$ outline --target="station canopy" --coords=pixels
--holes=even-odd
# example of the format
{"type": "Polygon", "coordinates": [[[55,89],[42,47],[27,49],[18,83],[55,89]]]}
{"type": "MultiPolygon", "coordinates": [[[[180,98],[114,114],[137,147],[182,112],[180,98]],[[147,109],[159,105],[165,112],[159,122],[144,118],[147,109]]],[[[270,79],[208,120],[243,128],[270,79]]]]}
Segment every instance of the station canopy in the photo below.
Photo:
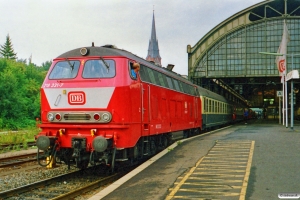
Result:
{"type": "MultiPolygon", "coordinates": [[[[213,84],[218,80],[250,101],[256,100],[259,102],[252,102],[258,106],[262,106],[264,99],[269,98],[277,98],[273,95],[281,86],[279,73],[275,62],[276,56],[259,54],[259,52],[277,52],[282,38],[284,21],[286,22],[288,28],[290,39],[287,48],[288,54],[299,54],[300,38],[300,0],[267,0],[254,5],[239,12],[222,22],[210,31],[193,46],[187,45],[188,61],[188,78],[196,84],[213,91],[220,93],[213,84]],[[272,91],[268,97],[268,90],[272,91]],[[253,97],[262,96],[258,99],[253,97]]],[[[287,71],[292,70],[292,61],[293,63],[293,69],[299,70],[300,66],[300,56],[294,56],[292,60],[288,55],[287,60],[287,71]]]]}

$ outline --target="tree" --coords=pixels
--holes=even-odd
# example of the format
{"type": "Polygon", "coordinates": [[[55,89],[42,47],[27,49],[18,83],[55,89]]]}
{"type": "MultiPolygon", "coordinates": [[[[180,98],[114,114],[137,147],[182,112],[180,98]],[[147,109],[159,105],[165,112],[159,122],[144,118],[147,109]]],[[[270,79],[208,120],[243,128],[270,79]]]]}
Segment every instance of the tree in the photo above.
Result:
{"type": "Polygon", "coordinates": [[[42,68],[47,71],[48,71],[52,63],[52,61],[47,61],[43,63],[42,64],[42,68]]]}
{"type": "Polygon", "coordinates": [[[18,54],[14,53],[13,44],[12,46],[11,40],[9,36],[9,33],[6,38],[6,41],[4,45],[1,45],[0,52],[0,53],[4,58],[8,59],[15,60],[17,59],[16,55],[18,54]]]}
{"type": "Polygon", "coordinates": [[[35,119],[40,116],[40,89],[45,77],[47,72],[42,67],[38,67],[33,64],[27,65],[26,63],[8,59],[0,58],[0,129],[4,128],[13,129],[22,128],[36,125],[35,119]]]}

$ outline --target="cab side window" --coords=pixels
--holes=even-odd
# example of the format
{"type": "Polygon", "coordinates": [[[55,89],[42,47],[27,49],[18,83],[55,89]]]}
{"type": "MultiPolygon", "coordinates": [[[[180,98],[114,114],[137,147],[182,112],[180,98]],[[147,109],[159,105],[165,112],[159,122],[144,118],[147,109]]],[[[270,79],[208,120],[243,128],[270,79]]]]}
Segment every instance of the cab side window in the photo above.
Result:
{"type": "Polygon", "coordinates": [[[136,80],[137,78],[138,73],[140,69],[140,64],[135,62],[134,63],[130,62],[129,66],[130,64],[130,74],[131,78],[136,80]]]}

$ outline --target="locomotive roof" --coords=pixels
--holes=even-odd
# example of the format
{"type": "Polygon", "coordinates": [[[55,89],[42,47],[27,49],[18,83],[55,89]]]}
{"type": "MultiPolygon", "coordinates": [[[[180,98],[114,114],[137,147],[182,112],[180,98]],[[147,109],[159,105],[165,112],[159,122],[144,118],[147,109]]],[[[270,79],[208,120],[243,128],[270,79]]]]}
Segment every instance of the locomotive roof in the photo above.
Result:
{"type": "Polygon", "coordinates": [[[106,45],[98,47],[94,46],[77,48],[64,53],[58,56],[57,58],[71,58],[75,57],[96,56],[119,56],[126,57],[132,60],[134,60],[144,65],[149,66],[154,69],[158,71],[160,71],[168,75],[175,77],[180,80],[187,83],[192,84],[190,81],[184,78],[178,74],[163,67],[158,66],[132,53],[122,49],[119,49],[112,45],[106,45]],[[80,51],[83,48],[89,49],[88,50],[88,54],[84,56],[82,55],[80,51]]]}

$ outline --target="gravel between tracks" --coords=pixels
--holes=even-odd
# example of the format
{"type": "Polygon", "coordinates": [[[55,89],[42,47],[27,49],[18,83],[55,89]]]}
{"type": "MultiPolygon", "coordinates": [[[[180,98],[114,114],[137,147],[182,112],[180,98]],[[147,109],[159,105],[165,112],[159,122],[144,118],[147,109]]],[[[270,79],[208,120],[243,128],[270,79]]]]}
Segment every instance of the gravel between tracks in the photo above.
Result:
{"type": "MultiPolygon", "coordinates": [[[[1,176],[0,179],[0,192],[27,185],[28,184],[40,181],[46,179],[50,178],[70,172],[79,170],[73,167],[71,167],[70,171],[66,165],[62,165],[60,166],[55,168],[49,169],[46,168],[41,166],[37,168],[19,171],[16,171],[16,173],[12,173],[8,175],[1,176]]],[[[32,153],[32,150],[28,151],[24,151],[14,152],[2,154],[0,154],[1,157],[7,157],[10,155],[21,154],[32,153]]],[[[8,169],[2,168],[0,168],[0,170],[6,170],[8,169]]]]}
{"type": "Polygon", "coordinates": [[[78,169],[72,169],[72,167],[69,171],[67,166],[62,166],[55,168],[46,170],[42,167],[37,169],[32,170],[28,170],[21,172],[13,173],[9,175],[2,177],[0,177],[0,192],[8,190],[19,187],[24,186],[31,183],[37,182],[41,180],[47,179],[60,175],[73,171],[75,171],[78,169]]]}

